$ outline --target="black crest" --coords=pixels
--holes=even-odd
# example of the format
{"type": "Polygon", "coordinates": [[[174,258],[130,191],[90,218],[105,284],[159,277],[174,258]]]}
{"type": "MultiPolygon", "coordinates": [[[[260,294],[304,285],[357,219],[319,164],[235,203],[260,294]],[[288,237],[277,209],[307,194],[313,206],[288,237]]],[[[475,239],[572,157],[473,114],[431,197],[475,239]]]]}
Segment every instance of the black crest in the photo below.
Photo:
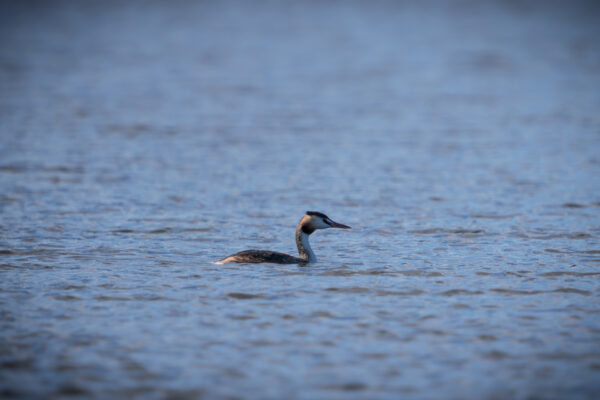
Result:
{"type": "Polygon", "coordinates": [[[320,212],[312,211],[307,211],[306,213],[307,215],[316,216],[326,219],[329,219],[326,215],[320,212]]]}

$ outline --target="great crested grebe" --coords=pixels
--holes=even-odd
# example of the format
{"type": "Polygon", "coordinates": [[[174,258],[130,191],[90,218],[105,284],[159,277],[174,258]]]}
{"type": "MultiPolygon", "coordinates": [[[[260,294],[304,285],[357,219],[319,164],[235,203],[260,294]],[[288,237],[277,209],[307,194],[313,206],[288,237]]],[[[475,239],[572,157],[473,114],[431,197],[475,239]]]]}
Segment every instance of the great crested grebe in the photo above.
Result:
{"type": "Polygon", "coordinates": [[[262,250],[250,250],[242,251],[219,260],[214,264],[237,263],[267,263],[290,264],[302,264],[316,262],[316,257],[309,244],[309,235],[319,229],[335,228],[350,229],[350,227],[333,221],[323,213],[308,210],[299,223],[296,229],[296,242],[299,254],[299,258],[282,253],[262,250]]]}

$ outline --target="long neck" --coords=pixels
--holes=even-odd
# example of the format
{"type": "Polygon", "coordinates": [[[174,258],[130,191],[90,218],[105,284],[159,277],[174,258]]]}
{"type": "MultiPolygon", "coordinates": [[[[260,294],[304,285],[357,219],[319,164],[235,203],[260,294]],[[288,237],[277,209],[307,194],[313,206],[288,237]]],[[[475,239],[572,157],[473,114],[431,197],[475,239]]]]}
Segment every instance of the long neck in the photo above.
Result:
{"type": "Polygon", "coordinates": [[[309,262],[316,262],[317,259],[310,245],[309,240],[309,234],[305,233],[302,228],[301,223],[296,230],[296,242],[300,258],[309,262]]]}

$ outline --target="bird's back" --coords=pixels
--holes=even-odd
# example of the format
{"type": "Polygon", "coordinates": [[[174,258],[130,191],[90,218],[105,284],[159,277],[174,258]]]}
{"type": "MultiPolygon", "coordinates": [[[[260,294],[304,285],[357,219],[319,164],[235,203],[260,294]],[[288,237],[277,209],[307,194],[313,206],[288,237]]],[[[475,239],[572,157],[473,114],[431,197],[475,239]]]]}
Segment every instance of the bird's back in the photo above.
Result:
{"type": "Polygon", "coordinates": [[[287,254],[278,252],[263,250],[246,250],[229,256],[216,262],[216,264],[237,263],[266,263],[289,264],[303,264],[307,261],[287,254]]]}

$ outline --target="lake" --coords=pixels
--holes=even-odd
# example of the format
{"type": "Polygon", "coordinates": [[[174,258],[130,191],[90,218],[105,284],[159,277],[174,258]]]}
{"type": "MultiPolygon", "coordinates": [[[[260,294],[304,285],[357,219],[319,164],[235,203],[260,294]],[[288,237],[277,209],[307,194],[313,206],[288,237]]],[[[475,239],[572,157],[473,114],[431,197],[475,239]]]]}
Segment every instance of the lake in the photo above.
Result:
{"type": "Polygon", "coordinates": [[[600,38],[599,8],[590,2],[262,2],[149,2],[18,2],[3,4],[0,19],[0,393],[3,398],[286,399],[507,399],[594,399],[600,396],[600,38]],[[319,262],[311,265],[212,264],[227,255],[253,247],[297,255],[293,231],[306,210],[319,211],[354,229],[317,231],[310,240],[319,262]]]}

